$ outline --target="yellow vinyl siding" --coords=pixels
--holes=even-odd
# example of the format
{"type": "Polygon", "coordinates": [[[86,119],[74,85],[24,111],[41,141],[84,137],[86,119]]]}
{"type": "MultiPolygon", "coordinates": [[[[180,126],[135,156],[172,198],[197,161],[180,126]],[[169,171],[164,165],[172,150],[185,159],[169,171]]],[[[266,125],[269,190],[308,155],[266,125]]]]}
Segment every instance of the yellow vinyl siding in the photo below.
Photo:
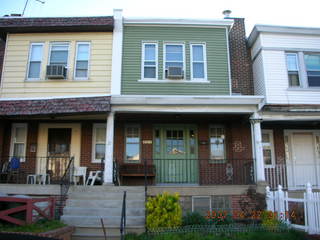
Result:
{"type": "Polygon", "coordinates": [[[95,95],[110,94],[111,82],[112,41],[112,33],[102,32],[86,33],[35,33],[13,34],[8,34],[6,52],[4,62],[4,67],[2,77],[2,87],[0,93],[1,98],[12,98],[62,96],[95,95]],[[46,79],[46,67],[49,61],[49,50],[51,42],[65,42],[69,43],[68,65],[68,71],[67,80],[50,80],[46,79]],[[76,42],[90,42],[89,78],[86,80],[74,80],[74,69],[76,53],[76,42]],[[40,80],[27,80],[27,73],[30,43],[44,43],[42,61],[41,65],[40,80]]]}

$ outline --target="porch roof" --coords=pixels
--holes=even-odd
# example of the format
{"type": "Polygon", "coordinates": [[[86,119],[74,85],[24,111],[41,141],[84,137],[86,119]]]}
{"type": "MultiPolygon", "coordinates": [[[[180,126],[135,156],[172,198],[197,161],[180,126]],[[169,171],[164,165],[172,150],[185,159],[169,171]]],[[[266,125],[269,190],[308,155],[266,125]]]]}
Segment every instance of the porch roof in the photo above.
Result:
{"type": "Polygon", "coordinates": [[[96,96],[94,97],[81,97],[61,98],[39,99],[29,99],[11,100],[7,99],[1,100],[0,98],[0,116],[20,116],[43,115],[55,115],[60,114],[83,113],[93,113],[110,112],[110,96],[96,96]]]}

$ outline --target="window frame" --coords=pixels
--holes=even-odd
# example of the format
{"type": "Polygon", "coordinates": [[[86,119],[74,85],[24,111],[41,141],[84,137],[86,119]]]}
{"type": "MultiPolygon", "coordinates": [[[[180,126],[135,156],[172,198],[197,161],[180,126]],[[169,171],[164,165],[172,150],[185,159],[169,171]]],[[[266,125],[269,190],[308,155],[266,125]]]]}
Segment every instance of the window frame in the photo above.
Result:
{"type": "Polygon", "coordinates": [[[186,57],[185,46],[185,42],[172,42],[168,41],[170,42],[164,42],[163,45],[163,80],[174,81],[172,82],[177,82],[181,81],[186,80],[186,57]],[[182,46],[183,62],[183,78],[179,80],[173,80],[166,78],[166,46],[169,45],[175,45],[182,46]]]}
{"type": "Polygon", "coordinates": [[[90,72],[90,68],[91,52],[91,42],[87,41],[78,41],[77,43],[76,41],[75,56],[73,76],[75,80],[88,80],[89,78],[90,72]],[[76,77],[77,65],[78,58],[77,60],[78,54],[78,48],[80,44],[88,44],[88,60],[87,76],[85,77],[76,77]]]}
{"type": "Polygon", "coordinates": [[[30,43],[29,48],[28,62],[27,65],[26,80],[30,81],[35,80],[40,80],[41,78],[42,65],[43,61],[44,53],[43,55],[44,49],[44,47],[45,43],[43,42],[32,42],[34,43],[30,43]],[[39,73],[39,77],[37,78],[29,78],[29,74],[31,59],[32,51],[32,47],[35,46],[40,46],[42,47],[41,54],[40,68],[39,73]]]}
{"type": "Polygon", "coordinates": [[[69,67],[70,62],[69,64],[70,50],[70,42],[56,42],[52,41],[54,42],[50,42],[49,45],[48,65],[51,65],[51,59],[52,47],[55,45],[67,45],[68,47],[67,63],[66,66],[67,70],[69,67]]]}
{"type": "Polygon", "coordinates": [[[142,42],[141,61],[141,80],[158,80],[158,71],[159,67],[158,50],[158,42],[156,41],[144,41],[142,42]],[[145,45],[155,45],[155,62],[156,71],[155,69],[156,74],[155,78],[144,78],[144,70],[145,64],[144,66],[145,60],[145,45]]]}
{"type": "Polygon", "coordinates": [[[124,162],[127,163],[137,163],[137,164],[141,163],[141,146],[142,148],[141,139],[141,126],[138,124],[126,124],[124,130],[125,128],[124,137],[124,162]],[[138,128],[139,144],[139,160],[128,160],[127,157],[127,129],[130,127],[134,127],[138,128]]]}
{"type": "MultiPolygon", "coordinates": [[[[271,158],[271,164],[265,164],[265,161],[263,161],[265,169],[266,168],[273,168],[276,164],[275,158],[274,141],[274,137],[273,130],[271,129],[262,129],[261,132],[261,137],[262,151],[263,151],[265,146],[264,145],[265,143],[263,141],[262,134],[268,134],[269,136],[270,142],[271,158]]],[[[264,156],[263,157],[264,159],[264,156]]]]}
{"type": "MultiPolygon", "coordinates": [[[[319,86],[311,86],[309,85],[308,72],[307,65],[305,57],[308,55],[318,55],[320,58],[320,52],[303,52],[303,57],[305,73],[305,79],[307,88],[314,89],[318,89],[320,88],[320,84],[319,86]]],[[[317,70],[318,73],[319,71],[319,77],[320,75],[320,70],[317,70]]]]}
{"type": "MultiPolygon", "coordinates": [[[[207,62],[206,47],[206,43],[190,43],[190,80],[193,81],[208,81],[207,74],[207,62]],[[193,62],[194,64],[193,57],[193,46],[202,46],[203,48],[203,55],[204,73],[204,78],[193,78],[193,62]]],[[[197,61],[196,61],[194,62],[199,62],[197,61]]]]}
{"type": "Polygon", "coordinates": [[[219,164],[222,163],[226,163],[227,161],[227,154],[226,137],[226,129],[225,125],[219,124],[213,124],[209,125],[209,150],[210,154],[209,159],[210,163],[215,163],[219,164]],[[222,159],[214,159],[212,158],[211,149],[211,129],[213,128],[223,128],[224,130],[224,136],[225,134],[224,143],[224,158],[222,159]]]}
{"type": "Polygon", "coordinates": [[[302,83],[301,71],[300,67],[299,54],[298,52],[285,52],[286,64],[287,73],[288,83],[289,88],[301,88],[303,84],[302,83]],[[290,71],[288,67],[289,66],[288,63],[287,56],[289,55],[295,55],[296,63],[297,68],[298,76],[299,85],[297,86],[291,86],[290,83],[290,77],[289,79],[290,74],[289,73],[290,71]]]}
{"type": "Polygon", "coordinates": [[[13,157],[14,153],[14,144],[19,143],[23,143],[21,142],[17,142],[15,141],[16,129],[20,127],[26,128],[25,129],[25,135],[23,144],[24,144],[23,154],[23,158],[20,159],[20,162],[24,162],[26,161],[25,157],[26,157],[27,144],[28,128],[28,124],[26,123],[13,123],[11,127],[11,133],[10,150],[10,156],[13,157]]]}
{"type": "MultiPolygon", "coordinates": [[[[96,144],[103,144],[101,143],[97,143],[96,138],[96,132],[98,128],[105,128],[105,132],[107,129],[107,127],[105,123],[94,123],[92,129],[92,155],[91,162],[94,163],[101,163],[101,161],[100,159],[96,159],[96,144]]],[[[107,135],[104,142],[105,146],[105,150],[106,148],[106,141],[107,135]]],[[[106,149],[105,152],[106,154],[106,149]]]]}

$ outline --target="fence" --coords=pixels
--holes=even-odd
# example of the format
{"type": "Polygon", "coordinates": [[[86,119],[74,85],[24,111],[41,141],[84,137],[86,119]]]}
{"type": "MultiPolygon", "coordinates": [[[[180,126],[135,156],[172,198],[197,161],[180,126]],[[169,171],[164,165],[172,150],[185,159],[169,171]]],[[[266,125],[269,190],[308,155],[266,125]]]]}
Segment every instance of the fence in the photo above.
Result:
{"type": "Polygon", "coordinates": [[[283,191],[281,185],[279,185],[277,190],[273,191],[270,191],[270,187],[266,187],[266,194],[267,210],[271,211],[277,214],[278,219],[289,224],[296,229],[300,229],[304,230],[310,234],[320,234],[320,193],[312,192],[311,184],[307,183],[306,192],[303,193],[303,198],[289,197],[289,193],[287,191],[283,191]]]}

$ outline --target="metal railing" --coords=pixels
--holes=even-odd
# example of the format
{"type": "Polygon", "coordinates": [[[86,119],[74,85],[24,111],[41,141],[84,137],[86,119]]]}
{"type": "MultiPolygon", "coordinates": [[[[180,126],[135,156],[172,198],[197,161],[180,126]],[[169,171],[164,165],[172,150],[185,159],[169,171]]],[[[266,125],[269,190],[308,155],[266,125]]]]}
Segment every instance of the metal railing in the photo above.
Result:
{"type": "Polygon", "coordinates": [[[122,209],[121,213],[120,228],[120,232],[121,240],[124,240],[125,239],[126,229],[126,192],[125,190],[123,196],[122,209]]]}
{"type": "Polygon", "coordinates": [[[189,184],[212,185],[245,185],[254,183],[254,178],[253,159],[225,159],[221,160],[203,159],[154,159],[144,161],[145,166],[148,162],[152,162],[155,166],[156,172],[155,180],[157,184],[189,184]]]}
{"type": "Polygon", "coordinates": [[[74,157],[71,157],[68,164],[65,172],[60,181],[60,208],[59,215],[61,216],[63,212],[63,205],[66,199],[68,191],[73,180],[74,166],[74,157]]]}

